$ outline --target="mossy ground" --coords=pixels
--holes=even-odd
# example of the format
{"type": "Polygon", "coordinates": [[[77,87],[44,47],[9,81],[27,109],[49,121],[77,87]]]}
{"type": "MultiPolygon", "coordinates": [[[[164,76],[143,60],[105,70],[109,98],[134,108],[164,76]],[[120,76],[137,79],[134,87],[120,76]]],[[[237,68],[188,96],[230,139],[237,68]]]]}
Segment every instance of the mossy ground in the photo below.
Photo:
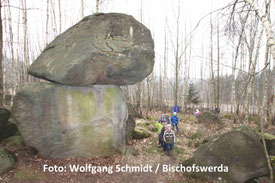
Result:
{"type": "Polygon", "coordinates": [[[47,179],[46,175],[42,172],[35,170],[32,168],[25,166],[27,167],[22,167],[16,171],[16,172],[11,178],[12,181],[17,182],[23,183],[32,182],[37,182],[46,181],[47,179]]]}

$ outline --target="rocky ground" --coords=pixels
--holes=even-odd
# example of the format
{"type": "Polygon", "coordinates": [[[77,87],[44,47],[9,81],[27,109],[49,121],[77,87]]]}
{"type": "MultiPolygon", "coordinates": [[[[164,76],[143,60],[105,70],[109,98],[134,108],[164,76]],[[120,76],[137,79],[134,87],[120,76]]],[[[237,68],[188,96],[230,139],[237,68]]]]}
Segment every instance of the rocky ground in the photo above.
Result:
{"type": "MultiPolygon", "coordinates": [[[[20,145],[20,143],[11,145],[4,141],[0,145],[15,153],[18,160],[17,168],[0,177],[0,182],[49,182],[97,182],[102,183],[109,182],[131,182],[135,183],[152,182],[174,183],[185,182],[206,182],[190,175],[177,173],[172,173],[162,172],[161,169],[156,173],[154,172],[157,166],[167,165],[176,166],[182,161],[191,157],[196,149],[201,144],[204,139],[213,134],[219,132],[223,133],[237,126],[233,121],[228,119],[228,117],[222,119],[225,126],[221,127],[213,125],[208,126],[204,124],[199,124],[193,115],[186,115],[180,114],[179,132],[177,135],[177,142],[172,157],[167,156],[165,152],[157,146],[157,137],[155,125],[157,118],[157,114],[149,120],[137,119],[137,128],[145,131],[150,134],[149,138],[129,141],[132,145],[129,151],[126,155],[117,155],[109,157],[105,157],[89,159],[85,158],[55,159],[55,160],[43,158],[33,150],[24,146],[20,145]],[[45,164],[62,166],[91,164],[94,166],[108,166],[125,165],[127,164],[131,166],[152,165],[153,169],[153,173],[123,173],[119,172],[90,174],[92,173],[72,173],[69,171],[61,173],[57,173],[43,172],[43,167],[45,164]]],[[[252,126],[256,124],[251,123],[252,126]]]]}

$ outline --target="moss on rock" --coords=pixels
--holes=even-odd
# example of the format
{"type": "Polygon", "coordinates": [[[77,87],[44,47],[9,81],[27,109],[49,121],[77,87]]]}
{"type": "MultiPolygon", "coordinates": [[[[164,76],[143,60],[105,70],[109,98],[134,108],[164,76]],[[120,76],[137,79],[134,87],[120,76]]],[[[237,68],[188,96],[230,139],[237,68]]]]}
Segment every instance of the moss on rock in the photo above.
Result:
{"type": "Polygon", "coordinates": [[[114,98],[115,99],[118,97],[120,97],[120,90],[119,92],[118,88],[108,88],[104,94],[104,99],[103,97],[105,108],[106,108],[106,112],[109,113],[110,113],[113,107],[114,102],[114,98]]]}
{"type": "Polygon", "coordinates": [[[12,109],[13,115],[18,125],[19,130],[27,146],[34,147],[44,157],[62,158],[67,157],[84,157],[107,156],[114,154],[118,152],[123,152],[125,147],[125,136],[124,129],[127,117],[127,106],[120,89],[116,86],[111,86],[95,85],[87,87],[64,86],[64,85],[49,83],[36,83],[33,89],[27,85],[18,91],[15,97],[14,104],[12,109]]]}
{"type": "Polygon", "coordinates": [[[5,142],[6,146],[16,146],[14,147],[24,146],[24,142],[22,137],[19,135],[15,135],[17,136],[12,136],[6,139],[5,142]]]}
{"type": "Polygon", "coordinates": [[[17,161],[15,156],[12,153],[5,149],[1,147],[0,148],[0,175],[4,174],[15,167],[17,161]]]}
{"type": "Polygon", "coordinates": [[[275,138],[275,136],[268,133],[264,133],[264,138],[270,140],[274,140],[275,138]]]}
{"type": "Polygon", "coordinates": [[[139,127],[134,130],[132,135],[134,139],[139,139],[148,138],[152,135],[151,134],[148,130],[144,128],[139,127]]]}

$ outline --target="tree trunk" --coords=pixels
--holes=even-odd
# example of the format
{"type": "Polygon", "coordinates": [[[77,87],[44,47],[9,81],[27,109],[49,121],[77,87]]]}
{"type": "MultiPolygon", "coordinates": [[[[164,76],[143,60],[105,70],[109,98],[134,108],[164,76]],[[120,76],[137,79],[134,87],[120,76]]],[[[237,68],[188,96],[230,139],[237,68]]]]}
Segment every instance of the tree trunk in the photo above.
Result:
{"type": "Polygon", "coordinates": [[[270,51],[272,55],[273,59],[273,62],[275,62],[275,39],[274,34],[272,30],[271,24],[266,15],[263,13],[262,12],[258,6],[254,1],[255,0],[246,0],[247,4],[248,2],[252,8],[256,13],[257,15],[260,19],[263,24],[264,27],[266,31],[267,41],[269,48],[270,46],[270,51]]]}
{"type": "Polygon", "coordinates": [[[216,102],[216,108],[218,108],[219,110],[220,106],[220,84],[219,86],[220,82],[219,84],[220,80],[219,82],[220,78],[219,76],[220,68],[220,55],[219,40],[219,23],[218,21],[217,28],[217,87],[216,102]]]}
{"type": "Polygon", "coordinates": [[[175,61],[175,82],[174,99],[174,105],[178,105],[178,97],[179,81],[179,61],[180,63],[179,56],[179,45],[180,47],[179,40],[179,27],[180,19],[179,21],[180,13],[180,7],[178,7],[177,25],[176,36],[176,40],[175,61]]]}
{"type": "Polygon", "coordinates": [[[163,63],[164,67],[164,71],[163,84],[162,90],[164,91],[162,91],[163,97],[163,103],[164,111],[166,114],[167,98],[170,98],[167,95],[168,88],[167,87],[167,53],[168,55],[167,49],[168,51],[167,41],[166,28],[165,30],[165,38],[164,53],[164,61],[163,59],[164,65],[163,63]]]}
{"type": "Polygon", "coordinates": [[[202,106],[203,98],[203,68],[204,62],[203,64],[204,58],[204,46],[202,41],[202,55],[201,62],[201,66],[200,70],[201,68],[200,73],[200,98],[201,102],[200,103],[200,107],[204,107],[202,106]]]}
{"type": "MultiPolygon", "coordinates": [[[[262,140],[264,147],[266,157],[268,164],[268,165],[270,172],[270,182],[273,183],[273,171],[271,163],[267,149],[264,136],[264,129],[263,125],[268,123],[267,120],[267,112],[266,114],[267,106],[267,90],[268,80],[267,76],[268,74],[268,70],[269,69],[265,68],[264,73],[264,84],[263,101],[262,112],[261,125],[261,130],[262,140]]],[[[266,49],[266,53],[265,64],[267,64],[268,60],[268,46],[266,49]]]]}
{"type": "Polygon", "coordinates": [[[216,107],[217,102],[216,101],[217,97],[216,99],[216,87],[214,75],[213,59],[213,30],[212,17],[211,15],[210,26],[211,26],[210,29],[210,67],[211,77],[213,88],[213,92],[214,106],[216,107]]]}
{"type": "Polygon", "coordinates": [[[150,84],[149,75],[146,80],[147,82],[146,81],[147,85],[147,94],[146,109],[146,119],[149,119],[148,112],[149,114],[150,103],[150,99],[151,101],[150,96],[150,84]]]}
{"type": "Polygon", "coordinates": [[[96,13],[100,12],[99,11],[99,8],[100,0],[96,0],[96,13]]]}
{"type": "Polygon", "coordinates": [[[49,25],[49,0],[47,0],[47,3],[46,8],[47,6],[46,11],[46,47],[48,45],[49,41],[49,27],[48,29],[49,25]]]}
{"type": "Polygon", "coordinates": [[[62,16],[61,11],[62,13],[61,8],[61,0],[58,0],[59,16],[59,33],[61,33],[62,29],[62,16]]]}
{"type": "MultiPolygon", "coordinates": [[[[183,93],[184,97],[184,108],[187,108],[187,101],[188,85],[188,78],[187,80],[188,74],[188,69],[187,54],[186,50],[185,48],[184,55],[184,95],[183,93]]],[[[185,23],[185,45],[187,45],[187,27],[185,23]]]]}
{"type": "MultiPolygon", "coordinates": [[[[274,33],[273,33],[271,25],[268,19],[265,14],[263,14],[256,3],[252,0],[246,0],[255,11],[258,16],[262,22],[265,29],[266,30],[267,42],[268,45],[273,58],[273,63],[275,60],[275,40],[274,33]]],[[[265,68],[265,74],[264,72],[265,77],[264,90],[264,97],[263,102],[264,100],[262,112],[263,117],[261,121],[261,128],[262,140],[264,145],[265,153],[267,160],[270,172],[270,182],[273,183],[273,171],[268,153],[267,151],[266,144],[265,142],[263,132],[264,134],[263,127],[263,123],[267,123],[267,114],[266,116],[265,111],[267,96],[267,68],[265,68]]],[[[265,64],[267,67],[268,61],[268,59],[265,60],[265,64]]]]}
{"type": "Polygon", "coordinates": [[[3,60],[3,35],[2,18],[2,3],[0,0],[0,53],[1,51],[0,56],[0,106],[1,108],[4,104],[3,101],[4,97],[4,93],[3,76],[3,72],[2,68],[3,60]]]}
{"type": "Polygon", "coordinates": [[[85,17],[84,16],[84,0],[81,0],[81,18],[85,17]]]}

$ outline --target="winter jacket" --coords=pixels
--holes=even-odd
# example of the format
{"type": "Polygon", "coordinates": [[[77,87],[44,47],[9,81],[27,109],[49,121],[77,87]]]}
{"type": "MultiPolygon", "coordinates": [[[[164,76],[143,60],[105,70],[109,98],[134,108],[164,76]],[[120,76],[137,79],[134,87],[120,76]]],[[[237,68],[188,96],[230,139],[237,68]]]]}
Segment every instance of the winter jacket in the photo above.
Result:
{"type": "Polygon", "coordinates": [[[164,117],[163,119],[159,119],[158,122],[160,123],[166,120],[165,119],[164,117]]]}
{"type": "Polygon", "coordinates": [[[166,119],[166,123],[169,124],[170,124],[170,119],[168,118],[164,118],[166,119]]]}
{"type": "Polygon", "coordinates": [[[155,127],[156,125],[158,129],[157,133],[160,134],[163,127],[163,125],[162,124],[157,122],[155,125],[155,127]]]}
{"type": "Polygon", "coordinates": [[[163,137],[164,141],[168,144],[174,144],[176,142],[176,138],[175,134],[173,130],[167,131],[169,130],[165,130],[163,137]]]}
{"type": "Polygon", "coordinates": [[[179,122],[179,120],[177,116],[172,116],[171,119],[172,124],[178,124],[179,122]]]}

